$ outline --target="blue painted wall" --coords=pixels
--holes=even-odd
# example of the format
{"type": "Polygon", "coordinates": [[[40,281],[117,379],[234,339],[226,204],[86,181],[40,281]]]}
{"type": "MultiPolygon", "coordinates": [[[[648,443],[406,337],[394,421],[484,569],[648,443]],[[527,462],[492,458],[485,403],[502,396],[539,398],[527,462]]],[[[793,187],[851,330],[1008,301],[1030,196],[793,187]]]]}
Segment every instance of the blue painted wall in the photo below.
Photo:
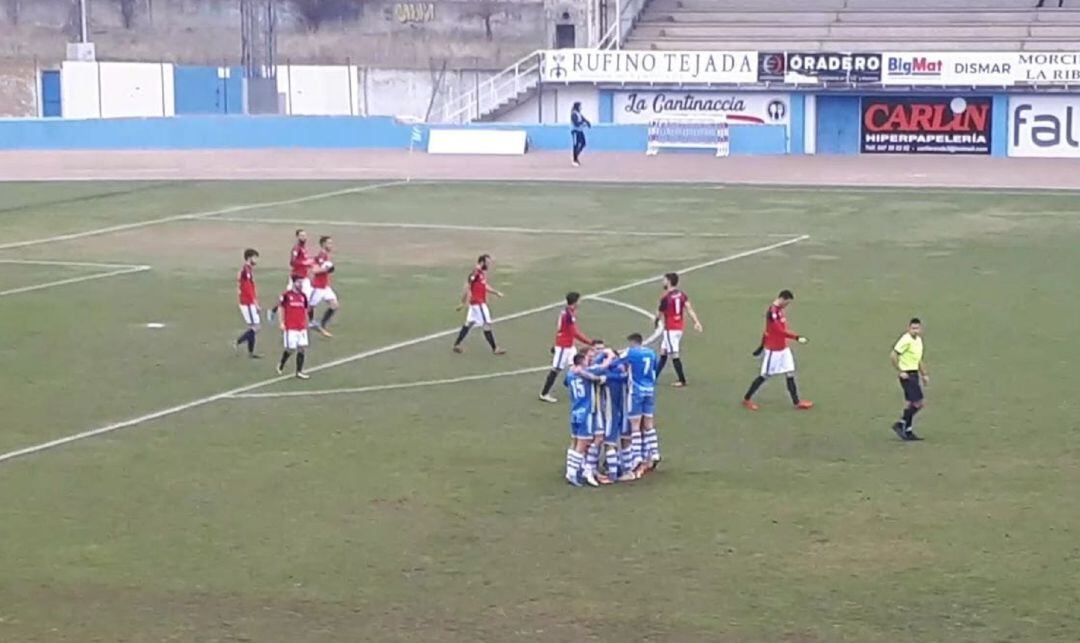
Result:
{"type": "MultiPolygon", "coordinates": [[[[134,118],[78,120],[50,120],[38,119],[0,120],[0,149],[240,149],[263,148],[362,148],[407,149],[411,138],[412,125],[400,123],[389,117],[360,118],[343,116],[248,117],[244,116],[180,116],[169,118],[134,118]]],[[[732,154],[783,154],[786,150],[786,128],[782,126],[744,126],[731,127],[732,154]]],[[[589,148],[595,151],[645,152],[647,142],[647,125],[597,125],[588,132],[589,148]]],[[[541,125],[483,124],[483,128],[525,129],[531,150],[565,150],[570,148],[569,128],[564,125],[541,125]]],[[[426,147],[427,127],[423,127],[420,147],[426,147]]]]}
{"type": "Polygon", "coordinates": [[[223,114],[244,114],[243,95],[243,69],[238,67],[226,68],[210,67],[174,66],[174,90],[175,114],[180,115],[223,114]]]}
{"type": "Polygon", "coordinates": [[[42,70],[41,75],[42,99],[42,116],[47,117],[62,117],[61,80],[61,75],[59,70],[42,70]]]}
{"type": "Polygon", "coordinates": [[[858,154],[860,147],[859,143],[861,115],[860,97],[849,95],[834,95],[822,94],[817,96],[817,154],[858,154]]]}
{"type": "Polygon", "coordinates": [[[791,154],[803,154],[805,151],[805,137],[804,133],[805,121],[805,103],[806,95],[801,93],[794,93],[790,95],[790,128],[787,152],[791,154]]]}
{"type": "Polygon", "coordinates": [[[1004,157],[1008,155],[1009,129],[1009,102],[1007,94],[993,95],[992,112],[991,141],[991,155],[997,157],[1004,157]]]}

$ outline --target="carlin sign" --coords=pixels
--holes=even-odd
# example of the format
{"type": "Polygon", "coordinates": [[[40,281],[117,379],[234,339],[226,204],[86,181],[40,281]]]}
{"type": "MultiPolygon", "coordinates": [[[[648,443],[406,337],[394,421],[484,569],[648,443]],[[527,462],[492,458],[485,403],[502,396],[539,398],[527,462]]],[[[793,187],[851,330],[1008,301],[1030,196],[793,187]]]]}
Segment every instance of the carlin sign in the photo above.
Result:
{"type": "Polygon", "coordinates": [[[561,49],[542,52],[541,75],[544,82],[641,83],[721,84],[754,83],[757,79],[757,52],[735,51],[649,51],[627,50],[561,49]]]}
{"type": "Polygon", "coordinates": [[[617,123],[647,123],[662,117],[692,117],[696,116],[725,117],[730,123],[749,124],[770,124],[785,125],[789,124],[790,98],[788,94],[778,94],[671,90],[667,91],[641,91],[616,93],[613,98],[613,121],[617,123]]]}
{"type": "Polygon", "coordinates": [[[862,104],[861,152],[866,153],[957,154],[991,154],[992,99],[988,97],[897,96],[893,97],[864,97],[862,104]]]}

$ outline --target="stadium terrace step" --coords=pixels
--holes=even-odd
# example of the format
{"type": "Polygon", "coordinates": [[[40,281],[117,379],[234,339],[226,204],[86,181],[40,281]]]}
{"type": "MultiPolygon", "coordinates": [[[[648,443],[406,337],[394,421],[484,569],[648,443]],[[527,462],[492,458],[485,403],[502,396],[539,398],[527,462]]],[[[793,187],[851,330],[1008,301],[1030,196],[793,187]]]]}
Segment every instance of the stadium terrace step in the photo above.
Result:
{"type": "MultiPolygon", "coordinates": [[[[702,38],[731,39],[760,38],[803,40],[815,39],[828,40],[851,39],[905,39],[909,38],[925,40],[977,39],[1007,39],[1018,40],[1027,37],[1029,28],[1025,26],[998,26],[936,25],[911,26],[857,25],[802,26],[724,25],[711,24],[658,26],[650,23],[638,25],[634,33],[635,37],[648,38],[679,38],[698,39],[702,38]]],[[[1046,34],[1058,37],[1066,37],[1072,34],[1059,31],[1046,34]]]]}
{"type": "Polygon", "coordinates": [[[872,9],[876,8],[894,10],[901,6],[905,9],[910,10],[930,9],[964,11],[997,10],[1017,9],[1016,10],[1032,9],[1035,3],[1024,0],[905,0],[901,3],[891,0],[847,0],[846,5],[847,10],[872,9]]]}
{"type": "Polygon", "coordinates": [[[737,11],[776,11],[780,12],[801,11],[834,11],[844,9],[845,0],[800,0],[796,1],[788,0],[652,0],[649,7],[659,10],[685,10],[714,12],[737,11]]]}
{"type": "MultiPolygon", "coordinates": [[[[1058,39],[1067,38],[1072,38],[1076,41],[1080,41],[1080,20],[1076,23],[1048,25],[1031,25],[1029,28],[1031,37],[1036,38],[1054,38],[1058,39]]],[[[1073,46],[1080,45],[1080,42],[1076,42],[1073,46]]]]}
{"type": "Polygon", "coordinates": [[[657,11],[650,6],[642,14],[639,22],[660,22],[697,23],[701,22],[731,24],[743,23],[804,25],[809,24],[828,24],[837,21],[837,14],[832,12],[806,12],[802,11],[784,12],[768,12],[746,11],[739,12],[657,11]]]}
{"type": "Polygon", "coordinates": [[[1062,51],[1075,49],[1075,42],[1042,40],[1025,44],[1015,40],[954,41],[948,42],[901,40],[893,41],[863,41],[859,40],[835,41],[734,40],[718,41],[714,39],[700,40],[674,39],[653,39],[637,40],[631,39],[624,45],[625,49],[670,51],[677,50],[696,51],[720,49],[735,50],[761,50],[835,51],[839,48],[845,51],[864,52],[876,52],[901,49],[931,51],[971,51],[976,46],[983,51],[1014,51],[1020,49],[1031,51],[1062,51]]]}
{"type": "Polygon", "coordinates": [[[1018,25],[1031,23],[1040,14],[1029,10],[1022,11],[979,11],[963,12],[941,11],[913,11],[908,13],[892,11],[845,11],[837,13],[837,21],[843,23],[872,23],[902,25],[917,23],[947,24],[956,23],[976,23],[980,24],[995,23],[1018,25]]]}

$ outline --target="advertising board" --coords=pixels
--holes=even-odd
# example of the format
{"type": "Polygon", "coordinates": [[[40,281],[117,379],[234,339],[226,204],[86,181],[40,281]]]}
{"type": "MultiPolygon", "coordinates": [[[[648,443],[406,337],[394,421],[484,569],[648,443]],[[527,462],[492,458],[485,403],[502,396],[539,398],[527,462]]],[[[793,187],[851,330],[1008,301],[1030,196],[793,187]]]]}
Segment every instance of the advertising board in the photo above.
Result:
{"type": "Polygon", "coordinates": [[[644,83],[729,84],[757,82],[757,52],[737,51],[673,51],[560,49],[542,52],[541,76],[545,82],[644,83]]]}
{"type": "Polygon", "coordinates": [[[1030,157],[1080,158],[1080,96],[1058,95],[1016,95],[1009,98],[1009,139],[1008,156],[1030,157]]]}
{"type": "Polygon", "coordinates": [[[863,97],[862,102],[862,115],[860,145],[861,152],[871,154],[990,154],[992,133],[992,101],[991,97],[904,96],[863,97]]]}
{"type": "Polygon", "coordinates": [[[883,56],[882,85],[962,86],[973,87],[1042,86],[1059,86],[1080,83],[1080,53],[1062,52],[911,52],[907,53],[885,52],[883,56]]]}
{"type": "Polygon", "coordinates": [[[790,117],[790,98],[788,94],[672,90],[668,91],[635,91],[614,93],[613,102],[613,121],[617,123],[646,123],[664,117],[692,117],[696,116],[725,117],[731,123],[754,124],[788,124],[790,117]]]}
{"type": "Polygon", "coordinates": [[[804,53],[792,52],[764,52],[758,54],[758,79],[762,82],[782,82],[794,84],[812,84],[822,82],[844,82],[881,83],[882,55],[877,53],[855,53],[821,52],[804,53]]]}

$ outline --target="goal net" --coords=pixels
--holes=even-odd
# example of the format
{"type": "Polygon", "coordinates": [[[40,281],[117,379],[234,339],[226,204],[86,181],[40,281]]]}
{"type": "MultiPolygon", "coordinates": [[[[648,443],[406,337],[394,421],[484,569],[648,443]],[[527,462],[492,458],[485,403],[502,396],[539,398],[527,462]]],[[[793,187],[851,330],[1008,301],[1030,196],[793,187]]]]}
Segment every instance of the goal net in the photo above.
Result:
{"type": "Polygon", "coordinates": [[[717,157],[727,157],[730,152],[729,126],[725,118],[699,118],[670,118],[651,121],[649,125],[647,155],[657,155],[661,149],[715,149],[717,157]]]}

